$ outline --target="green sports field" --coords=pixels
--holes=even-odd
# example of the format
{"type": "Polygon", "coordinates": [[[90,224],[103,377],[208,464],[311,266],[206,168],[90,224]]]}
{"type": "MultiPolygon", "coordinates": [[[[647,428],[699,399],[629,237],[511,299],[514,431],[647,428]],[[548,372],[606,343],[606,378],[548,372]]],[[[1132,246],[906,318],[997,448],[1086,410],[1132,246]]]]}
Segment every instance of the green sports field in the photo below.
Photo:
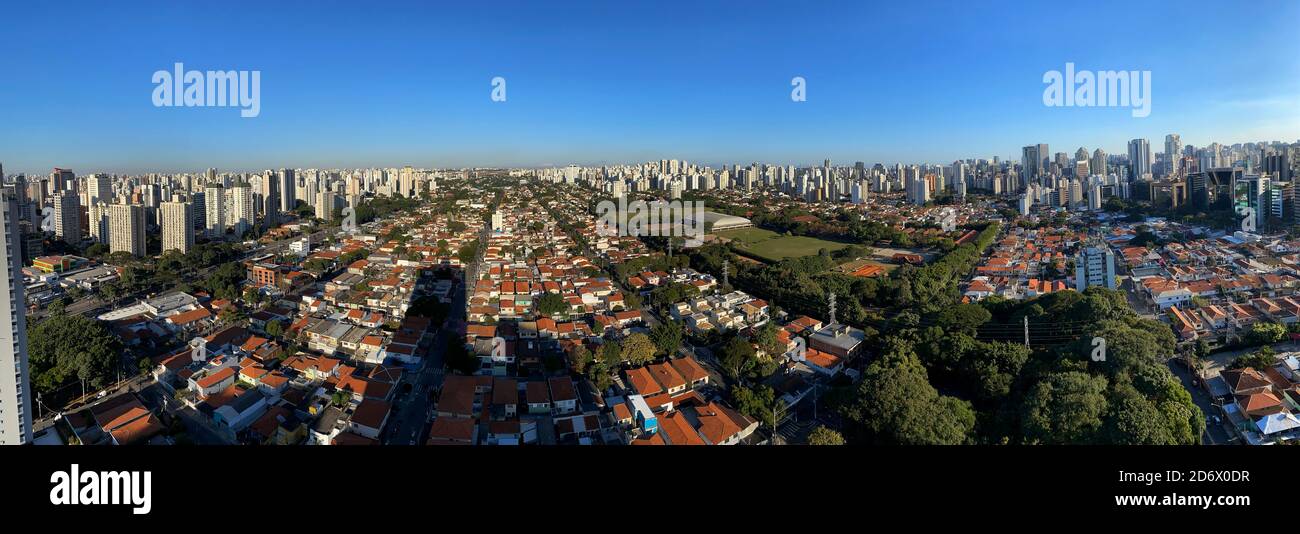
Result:
{"type": "Polygon", "coordinates": [[[784,236],[772,231],[754,227],[716,232],[718,236],[733,240],[740,248],[753,255],[773,262],[788,258],[815,255],[823,248],[834,251],[847,247],[847,244],[804,236],[784,236]]]}

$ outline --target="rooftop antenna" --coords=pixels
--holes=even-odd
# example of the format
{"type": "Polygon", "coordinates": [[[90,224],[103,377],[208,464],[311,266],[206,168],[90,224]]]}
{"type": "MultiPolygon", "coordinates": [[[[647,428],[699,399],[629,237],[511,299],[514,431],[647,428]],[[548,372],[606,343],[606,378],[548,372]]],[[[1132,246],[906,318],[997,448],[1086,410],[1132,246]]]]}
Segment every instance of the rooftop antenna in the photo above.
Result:
{"type": "Polygon", "coordinates": [[[834,292],[830,292],[828,299],[829,316],[829,320],[831,324],[836,324],[836,319],[835,315],[836,311],[836,296],[834,292]]]}

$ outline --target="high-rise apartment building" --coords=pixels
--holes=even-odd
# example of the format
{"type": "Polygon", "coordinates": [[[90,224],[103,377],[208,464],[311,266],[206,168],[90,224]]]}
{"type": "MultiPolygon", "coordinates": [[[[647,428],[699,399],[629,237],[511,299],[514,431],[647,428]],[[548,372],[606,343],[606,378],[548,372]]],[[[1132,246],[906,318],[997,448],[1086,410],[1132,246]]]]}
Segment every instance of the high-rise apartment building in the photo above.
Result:
{"type": "Polygon", "coordinates": [[[162,251],[176,250],[182,253],[188,253],[194,245],[194,224],[193,209],[191,203],[180,197],[174,197],[172,201],[162,203],[160,207],[160,222],[162,237],[162,251]]]}
{"type": "Polygon", "coordinates": [[[204,198],[206,234],[211,238],[218,239],[224,236],[227,225],[227,206],[225,188],[217,184],[209,184],[205,191],[204,198]]]}
{"type": "Polygon", "coordinates": [[[56,236],[66,242],[74,244],[80,242],[81,236],[80,205],[76,194],[70,191],[64,191],[54,197],[53,202],[54,231],[56,236]]]}
{"type": "Polygon", "coordinates": [[[1165,162],[1165,172],[1167,176],[1173,176],[1179,173],[1178,164],[1181,160],[1182,156],[1182,142],[1179,134],[1168,134],[1165,139],[1165,150],[1164,154],[1165,162]]]}
{"type": "Polygon", "coordinates": [[[285,213],[293,211],[296,206],[296,179],[294,169],[287,169],[281,168],[277,176],[278,182],[278,192],[280,204],[280,211],[285,213]]]}
{"type": "Polygon", "coordinates": [[[1152,168],[1151,156],[1149,142],[1145,139],[1132,139],[1128,145],[1128,155],[1130,170],[1130,175],[1133,181],[1144,180],[1149,180],[1152,168]]]}
{"type": "Polygon", "coordinates": [[[227,224],[234,228],[235,237],[242,237],[246,231],[251,229],[255,220],[252,188],[246,183],[239,183],[234,185],[227,190],[227,199],[229,203],[227,213],[228,219],[227,224]]]}
{"type": "Polygon", "coordinates": [[[92,204],[88,207],[88,231],[91,239],[96,243],[107,243],[109,234],[108,221],[108,204],[96,202],[92,204]]]}
{"type": "Polygon", "coordinates": [[[146,252],[145,211],[143,206],[138,204],[114,204],[109,206],[109,244],[110,252],[127,252],[134,256],[144,256],[146,252]]]}
{"type": "Polygon", "coordinates": [[[1049,149],[1047,144],[1037,144],[1024,147],[1022,151],[1022,171],[1027,181],[1033,181],[1038,179],[1046,174],[1045,169],[1049,149]]]}
{"type": "Polygon", "coordinates": [[[24,303],[24,286],[21,273],[22,261],[20,255],[20,233],[17,214],[18,206],[16,199],[6,194],[0,200],[0,211],[3,211],[0,231],[4,236],[4,247],[0,248],[0,265],[6,278],[5,283],[0,283],[0,313],[6,320],[0,320],[0,445],[19,445],[32,442],[32,430],[31,399],[24,303]]]}
{"type": "Polygon", "coordinates": [[[113,197],[111,177],[106,174],[98,173],[100,174],[93,174],[87,178],[87,199],[88,205],[93,205],[97,202],[109,203],[113,203],[113,197]]]}
{"type": "Polygon", "coordinates": [[[1090,166],[1089,165],[1091,174],[1098,175],[1103,177],[1107,176],[1106,152],[1099,148],[1093,151],[1090,166]]]}

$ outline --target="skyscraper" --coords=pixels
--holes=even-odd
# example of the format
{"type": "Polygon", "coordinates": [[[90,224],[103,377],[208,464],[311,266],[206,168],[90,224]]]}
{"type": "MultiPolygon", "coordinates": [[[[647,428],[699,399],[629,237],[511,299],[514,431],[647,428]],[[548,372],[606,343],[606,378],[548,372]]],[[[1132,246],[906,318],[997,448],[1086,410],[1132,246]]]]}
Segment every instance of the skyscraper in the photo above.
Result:
{"type": "Polygon", "coordinates": [[[87,197],[88,205],[93,205],[97,202],[111,203],[113,201],[112,196],[111,178],[108,174],[93,174],[87,178],[87,197]]]}
{"type": "Polygon", "coordinates": [[[193,207],[189,202],[178,196],[171,201],[162,203],[160,207],[160,223],[162,235],[162,251],[176,250],[182,253],[188,253],[193,246],[194,240],[194,232],[193,207]]]}
{"type": "Polygon", "coordinates": [[[50,185],[52,193],[67,191],[76,192],[76,184],[75,173],[69,169],[54,168],[50,176],[50,185]]]}
{"type": "Polygon", "coordinates": [[[233,226],[235,237],[240,237],[253,226],[254,218],[254,207],[252,189],[245,181],[234,185],[227,190],[227,197],[229,202],[228,215],[228,225],[233,226]]]}
{"type": "Polygon", "coordinates": [[[8,321],[0,320],[0,445],[17,445],[29,443],[32,438],[31,400],[25,316],[22,306],[25,301],[21,270],[22,261],[19,256],[20,240],[16,199],[5,194],[0,202],[0,208],[3,212],[2,229],[5,245],[0,251],[0,258],[6,278],[6,283],[0,285],[0,311],[8,321]]]}
{"type": "Polygon", "coordinates": [[[1099,148],[1093,151],[1090,167],[1090,173],[1104,177],[1107,176],[1106,153],[1101,149],[1099,148]]]}
{"type": "Polygon", "coordinates": [[[80,242],[81,237],[80,214],[79,202],[76,194],[70,191],[64,191],[54,198],[54,230],[57,237],[68,243],[73,244],[80,242]]]}
{"type": "Polygon", "coordinates": [[[1048,144],[1028,145],[1022,149],[1022,171],[1025,176],[1025,181],[1035,181],[1044,175],[1044,163],[1048,153],[1048,144]]]}
{"type": "Polygon", "coordinates": [[[293,211],[296,206],[296,179],[294,170],[282,168],[278,174],[278,192],[280,204],[280,211],[285,213],[293,211]]]}
{"type": "Polygon", "coordinates": [[[206,215],[205,219],[207,235],[211,238],[220,238],[224,236],[227,225],[227,205],[225,193],[225,188],[218,184],[209,184],[205,191],[204,200],[206,215]]]}
{"type": "Polygon", "coordinates": [[[1182,144],[1179,134],[1168,134],[1165,139],[1165,150],[1164,154],[1165,162],[1165,172],[1167,176],[1173,176],[1179,173],[1178,164],[1182,156],[1182,144]]]}
{"type": "Polygon", "coordinates": [[[1144,180],[1149,180],[1151,172],[1151,157],[1149,143],[1146,139],[1132,139],[1128,145],[1128,155],[1130,170],[1130,175],[1133,181],[1144,180]]]}
{"type": "Polygon", "coordinates": [[[329,221],[333,219],[334,214],[338,201],[338,197],[333,191],[323,190],[317,193],[314,209],[316,217],[324,221],[329,221]]]}
{"type": "Polygon", "coordinates": [[[109,244],[110,252],[127,252],[134,256],[144,256],[146,251],[145,218],[144,206],[136,204],[114,204],[109,206],[109,244]]]}
{"type": "Polygon", "coordinates": [[[89,234],[93,241],[97,243],[107,243],[109,233],[107,216],[108,212],[107,204],[97,202],[89,206],[88,213],[89,234]]]}
{"type": "MultiPolygon", "coordinates": [[[[414,196],[415,186],[415,177],[413,168],[410,166],[405,166],[401,171],[399,177],[399,195],[410,198],[414,196]]],[[[317,216],[320,217],[319,213],[317,216]]]]}

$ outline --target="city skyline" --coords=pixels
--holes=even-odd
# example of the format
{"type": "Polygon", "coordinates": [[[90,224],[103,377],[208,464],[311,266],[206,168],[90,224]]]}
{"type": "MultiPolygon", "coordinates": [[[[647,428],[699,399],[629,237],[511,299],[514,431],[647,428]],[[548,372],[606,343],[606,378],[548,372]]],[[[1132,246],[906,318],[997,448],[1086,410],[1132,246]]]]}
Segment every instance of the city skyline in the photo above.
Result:
{"type": "Polygon", "coordinates": [[[26,22],[9,34],[16,49],[0,61],[11,82],[0,87],[0,145],[7,147],[6,173],[42,173],[55,166],[86,172],[183,172],[212,167],[251,170],[288,167],[365,168],[407,164],[424,168],[529,167],[631,163],[668,157],[711,164],[754,161],[796,164],[863,161],[944,163],[973,158],[1017,159],[1023,145],[1035,143],[1124,154],[1128,140],[1144,137],[1160,148],[1169,132],[1196,146],[1300,139],[1300,61],[1292,54],[1257,54],[1259,50],[1285,50],[1285,21],[1300,13],[1300,6],[1276,2],[1251,11],[1198,2],[1177,11],[1115,3],[1081,7],[1022,5],[998,11],[948,4],[927,9],[862,6],[792,7],[769,3],[739,15],[718,4],[682,6],[669,18],[652,7],[573,3],[569,9],[510,2],[496,19],[483,7],[400,6],[377,14],[340,6],[319,14],[272,6],[16,6],[15,18],[26,22]],[[198,70],[260,70],[263,100],[260,117],[244,118],[231,109],[153,107],[149,74],[179,62],[198,70]],[[1083,69],[1152,71],[1151,116],[1135,119],[1126,108],[1060,108],[1043,106],[1043,74],[1069,63],[1083,69]],[[1184,37],[1239,27],[1241,34],[1225,43],[1184,37]],[[807,102],[790,100],[793,77],[807,79],[807,102]],[[490,99],[496,75],[507,81],[507,101],[490,99]],[[53,26],[76,38],[49,40],[41,29],[53,26]],[[1088,39],[1065,38],[1086,30],[1088,39]]]}
{"type": "MultiPolygon", "coordinates": [[[[567,162],[533,165],[503,166],[476,165],[456,167],[414,165],[392,162],[372,165],[333,167],[308,164],[290,167],[274,166],[255,168],[227,168],[220,165],[181,169],[145,169],[132,172],[92,168],[83,170],[64,165],[49,166],[44,169],[23,170],[6,167],[5,161],[0,160],[0,170],[4,170],[6,176],[26,175],[30,178],[45,176],[51,168],[76,172],[77,176],[100,175],[135,176],[152,174],[169,175],[201,175],[212,169],[222,174],[260,174],[268,171],[313,169],[323,171],[354,171],[372,169],[392,170],[407,167],[423,170],[555,169],[573,165],[583,168],[636,166],[671,160],[699,167],[719,170],[736,165],[744,166],[755,163],[767,166],[792,166],[803,169],[819,167],[829,160],[834,168],[849,168],[860,162],[870,166],[879,164],[888,167],[897,165],[946,166],[958,161],[962,162],[999,159],[1001,163],[1014,162],[1024,165],[1023,153],[1006,157],[999,154],[958,157],[948,161],[920,160],[908,161],[887,159],[871,161],[856,159],[835,160],[831,158],[800,162],[773,161],[760,159],[751,161],[702,162],[666,155],[662,157],[633,161],[567,162]]],[[[1082,147],[1090,152],[1099,149],[1108,157],[1128,157],[1129,144],[1140,139],[1152,143],[1150,138],[1136,138],[1127,140],[1115,151],[1102,146],[1088,145],[1077,147],[1059,146],[1049,142],[1032,145],[1050,148],[1043,156],[1049,158],[1063,153],[1073,161],[1073,152],[1082,147]]],[[[1266,146],[1300,144],[1300,138],[1292,142],[1282,139],[1264,139],[1231,143],[1211,141],[1204,144],[1190,143],[1181,144],[1180,148],[1191,146],[1199,150],[1217,144],[1224,148],[1262,144],[1266,146]]],[[[1165,136],[1160,136],[1156,145],[1160,150],[1148,150],[1148,158],[1165,154],[1165,136]]],[[[1151,160],[1145,164],[1149,169],[1151,160]]]]}

